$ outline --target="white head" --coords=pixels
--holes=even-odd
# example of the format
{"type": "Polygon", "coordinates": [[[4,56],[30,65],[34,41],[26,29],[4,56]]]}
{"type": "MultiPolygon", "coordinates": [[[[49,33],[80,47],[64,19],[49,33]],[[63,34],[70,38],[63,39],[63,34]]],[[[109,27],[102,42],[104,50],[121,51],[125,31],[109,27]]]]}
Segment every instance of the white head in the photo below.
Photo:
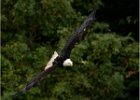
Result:
{"type": "Polygon", "coordinates": [[[65,67],[69,67],[73,66],[73,62],[69,59],[66,59],[63,63],[64,68],[65,67]]]}

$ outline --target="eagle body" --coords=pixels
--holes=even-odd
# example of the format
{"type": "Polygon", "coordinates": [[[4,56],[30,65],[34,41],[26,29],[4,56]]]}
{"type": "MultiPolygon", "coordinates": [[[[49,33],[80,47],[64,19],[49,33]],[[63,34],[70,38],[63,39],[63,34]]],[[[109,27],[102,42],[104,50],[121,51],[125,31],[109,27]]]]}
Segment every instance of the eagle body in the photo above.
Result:
{"type": "MultiPolygon", "coordinates": [[[[46,66],[44,70],[46,70],[54,65],[53,64],[53,63],[55,59],[59,56],[57,52],[55,50],[54,53],[49,61],[46,66]]],[[[73,66],[73,61],[72,63],[71,59],[67,58],[69,59],[64,60],[63,65],[64,67],[68,67],[73,66]]]]}

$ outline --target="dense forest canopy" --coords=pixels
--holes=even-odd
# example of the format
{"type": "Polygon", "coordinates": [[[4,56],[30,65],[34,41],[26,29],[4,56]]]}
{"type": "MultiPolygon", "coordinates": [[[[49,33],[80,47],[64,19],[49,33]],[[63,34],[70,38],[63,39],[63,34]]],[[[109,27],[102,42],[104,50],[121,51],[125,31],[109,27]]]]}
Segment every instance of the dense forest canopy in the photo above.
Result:
{"type": "Polygon", "coordinates": [[[19,99],[24,100],[33,100],[31,99],[40,100],[68,100],[66,99],[75,100],[138,100],[139,94],[139,45],[138,41],[139,31],[138,4],[138,0],[119,0],[115,1],[109,0],[5,0],[1,2],[1,11],[1,58],[1,86],[2,100],[10,100],[12,94],[21,89],[34,77],[43,70],[49,60],[55,49],[59,54],[63,48],[65,43],[70,35],[78,28],[93,9],[97,9],[96,14],[96,20],[87,34],[84,40],[77,44],[73,50],[71,56],[71,58],[74,64],[73,67],[67,68],[59,68],[47,76],[45,80],[43,81],[37,86],[33,88],[25,94],[19,97],[19,99]]]}

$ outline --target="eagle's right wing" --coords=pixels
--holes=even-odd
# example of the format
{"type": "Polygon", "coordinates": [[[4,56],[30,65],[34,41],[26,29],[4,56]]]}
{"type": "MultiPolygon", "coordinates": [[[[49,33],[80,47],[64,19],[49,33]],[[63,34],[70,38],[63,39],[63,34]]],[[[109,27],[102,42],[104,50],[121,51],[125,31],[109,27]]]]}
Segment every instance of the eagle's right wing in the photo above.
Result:
{"type": "Polygon", "coordinates": [[[96,18],[95,17],[96,10],[94,10],[86,19],[80,27],[80,28],[75,31],[72,35],[71,37],[70,35],[70,37],[66,43],[65,46],[60,55],[61,58],[64,59],[70,58],[70,56],[71,52],[74,47],[74,46],[76,43],[77,42],[82,38],[85,37],[83,36],[87,34],[86,33],[89,28],[92,24],[96,18]]]}

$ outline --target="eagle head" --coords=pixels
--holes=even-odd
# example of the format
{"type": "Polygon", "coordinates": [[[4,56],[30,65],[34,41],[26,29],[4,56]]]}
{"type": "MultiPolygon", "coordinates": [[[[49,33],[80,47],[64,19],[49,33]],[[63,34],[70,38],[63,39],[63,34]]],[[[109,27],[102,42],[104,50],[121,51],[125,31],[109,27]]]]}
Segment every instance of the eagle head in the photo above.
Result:
{"type": "Polygon", "coordinates": [[[71,59],[66,59],[63,63],[64,68],[65,67],[69,67],[73,66],[73,61],[72,63],[71,59]]]}

